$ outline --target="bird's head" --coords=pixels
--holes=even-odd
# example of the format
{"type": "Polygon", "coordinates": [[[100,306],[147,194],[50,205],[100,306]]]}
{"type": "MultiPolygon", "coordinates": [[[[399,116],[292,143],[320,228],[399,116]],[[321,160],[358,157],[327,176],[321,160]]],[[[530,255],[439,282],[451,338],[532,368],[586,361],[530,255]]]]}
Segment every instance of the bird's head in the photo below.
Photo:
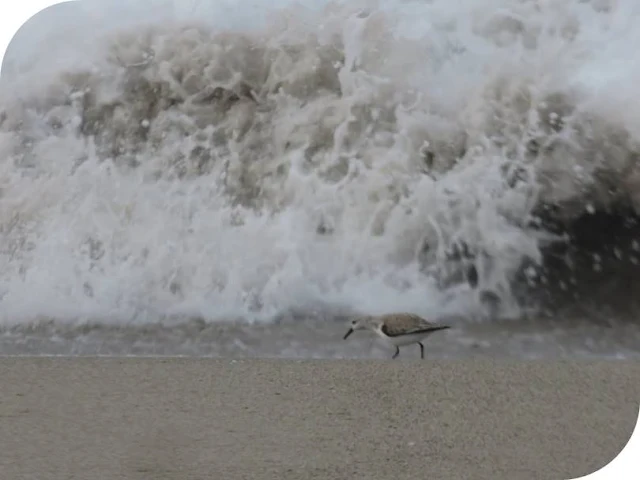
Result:
{"type": "Polygon", "coordinates": [[[347,339],[352,333],[358,330],[365,330],[367,329],[372,330],[375,326],[374,317],[370,316],[360,316],[352,319],[349,323],[349,328],[345,335],[344,335],[343,339],[347,339]]]}

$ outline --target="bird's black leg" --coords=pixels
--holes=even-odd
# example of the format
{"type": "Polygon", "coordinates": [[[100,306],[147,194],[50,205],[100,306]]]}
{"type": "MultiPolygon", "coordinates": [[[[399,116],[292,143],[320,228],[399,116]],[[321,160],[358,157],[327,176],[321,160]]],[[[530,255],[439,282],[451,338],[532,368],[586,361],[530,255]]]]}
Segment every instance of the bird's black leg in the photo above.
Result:
{"type": "Polygon", "coordinates": [[[420,342],[418,342],[418,343],[420,347],[421,355],[421,359],[424,359],[424,347],[422,343],[420,342]]]}
{"type": "Polygon", "coordinates": [[[400,352],[399,347],[396,346],[396,351],[392,357],[392,359],[396,359],[396,358],[399,354],[400,352]]]}

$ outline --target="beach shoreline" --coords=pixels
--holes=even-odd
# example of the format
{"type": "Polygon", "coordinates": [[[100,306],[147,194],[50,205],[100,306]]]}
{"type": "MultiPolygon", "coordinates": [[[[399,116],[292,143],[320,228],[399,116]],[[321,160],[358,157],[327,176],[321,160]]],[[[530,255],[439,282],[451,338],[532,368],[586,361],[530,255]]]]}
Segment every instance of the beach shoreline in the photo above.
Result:
{"type": "Polygon", "coordinates": [[[384,479],[447,478],[575,478],[592,472],[610,462],[628,441],[636,421],[640,396],[640,363],[623,361],[513,362],[479,359],[474,361],[294,360],[251,360],[179,358],[0,357],[1,394],[0,418],[5,446],[0,451],[1,477],[15,480],[28,478],[159,479],[251,478],[256,480],[350,478],[384,479]]]}
{"type": "MultiPolygon", "coordinates": [[[[314,316],[300,316],[274,322],[252,323],[248,321],[222,322],[183,319],[172,323],[163,322],[124,325],[104,323],[47,322],[0,328],[0,355],[154,357],[264,358],[299,359],[389,359],[394,351],[372,333],[360,332],[345,341],[343,337],[347,330],[347,318],[325,313],[314,316]]],[[[437,320],[452,326],[446,333],[425,342],[425,355],[432,360],[467,359],[482,357],[522,360],[538,359],[570,361],[583,358],[598,360],[640,360],[640,325],[635,322],[600,323],[586,319],[559,318],[552,319],[527,319],[475,322],[458,319],[449,321],[437,320]]],[[[400,355],[406,359],[419,359],[419,348],[406,347],[400,355]]]]}

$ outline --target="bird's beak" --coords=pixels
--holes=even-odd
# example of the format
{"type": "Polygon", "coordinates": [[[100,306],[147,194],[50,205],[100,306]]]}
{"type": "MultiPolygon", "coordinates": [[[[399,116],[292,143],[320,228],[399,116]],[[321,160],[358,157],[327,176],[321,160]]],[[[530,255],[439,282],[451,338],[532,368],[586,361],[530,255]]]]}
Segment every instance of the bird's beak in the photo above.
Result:
{"type": "Polygon", "coordinates": [[[354,331],[353,328],[350,328],[344,336],[344,337],[342,338],[346,340],[354,331]]]}

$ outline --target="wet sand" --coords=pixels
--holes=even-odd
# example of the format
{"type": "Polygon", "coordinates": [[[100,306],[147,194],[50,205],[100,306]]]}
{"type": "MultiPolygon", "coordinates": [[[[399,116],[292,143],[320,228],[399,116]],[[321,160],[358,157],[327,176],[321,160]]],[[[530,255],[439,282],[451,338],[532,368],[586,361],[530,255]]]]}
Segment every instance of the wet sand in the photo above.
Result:
{"type": "Polygon", "coordinates": [[[442,479],[566,479],[585,475],[610,462],[626,443],[635,424],[640,398],[640,363],[625,362],[513,362],[484,360],[447,362],[421,361],[306,361],[272,360],[101,358],[28,358],[6,357],[0,359],[0,439],[0,477],[8,480],[89,478],[93,480],[120,479],[336,479],[341,478],[374,480],[435,478],[442,479]]]}
{"type": "MultiPolygon", "coordinates": [[[[236,358],[327,359],[389,359],[394,350],[372,334],[364,331],[343,341],[347,318],[323,313],[316,316],[295,317],[262,324],[245,321],[227,322],[180,319],[174,323],[151,323],[140,325],[79,324],[56,322],[31,323],[12,328],[0,328],[0,355],[64,356],[147,356],[236,358]]],[[[454,327],[436,337],[431,337],[425,345],[430,360],[476,358],[480,356],[493,358],[561,360],[596,359],[640,360],[640,324],[634,321],[598,322],[593,320],[558,316],[548,319],[539,318],[480,322],[475,323],[459,319],[444,322],[454,327]]],[[[406,359],[419,359],[419,348],[404,349],[401,356],[406,359]]]]}

